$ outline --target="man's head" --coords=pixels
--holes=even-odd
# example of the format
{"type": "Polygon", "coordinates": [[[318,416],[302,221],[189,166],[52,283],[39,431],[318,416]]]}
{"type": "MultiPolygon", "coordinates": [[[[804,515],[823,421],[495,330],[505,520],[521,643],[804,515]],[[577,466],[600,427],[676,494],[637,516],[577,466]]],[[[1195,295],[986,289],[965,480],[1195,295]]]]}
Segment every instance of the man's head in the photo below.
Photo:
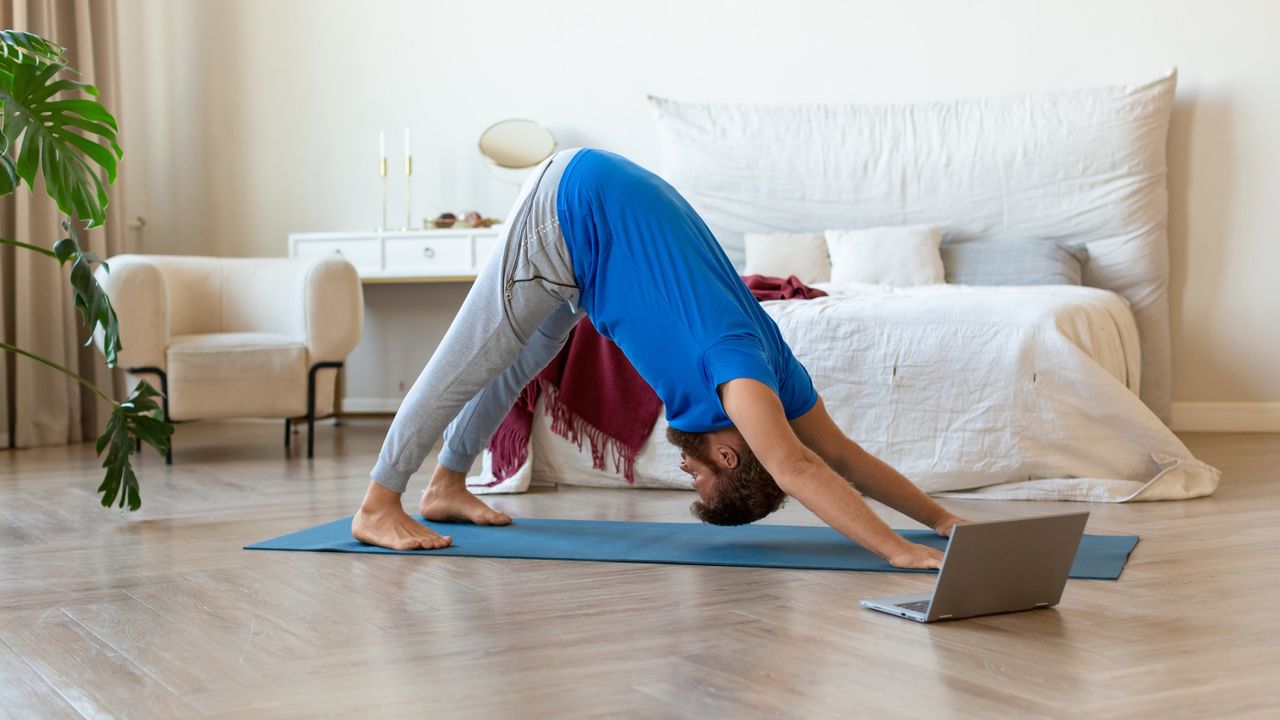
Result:
{"type": "Polygon", "coordinates": [[[777,510],[786,498],[785,494],[752,452],[740,434],[733,428],[703,433],[688,433],[668,427],[667,439],[682,451],[681,469],[692,476],[694,488],[700,499],[691,506],[692,513],[704,522],[719,525],[739,525],[754,522],[777,510]]]}

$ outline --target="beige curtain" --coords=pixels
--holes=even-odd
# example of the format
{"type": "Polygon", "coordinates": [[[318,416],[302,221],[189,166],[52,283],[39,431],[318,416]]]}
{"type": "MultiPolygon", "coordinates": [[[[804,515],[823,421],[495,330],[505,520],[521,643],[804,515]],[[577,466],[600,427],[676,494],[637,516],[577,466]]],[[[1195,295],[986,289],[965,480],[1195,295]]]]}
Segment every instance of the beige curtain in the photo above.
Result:
{"type": "MultiPolygon", "coordinates": [[[[111,394],[119,389],[96,348],[82,346],[88,334],[73,306],[73,297],[64,272],[52,258],[9,246],[0,246],[0,309],[4,340],[74,370],[111,394]]],[[[72,443],[95,438],[100,433],[111,406],[66,376],[28,359],[0,352],[4,383],[0,383],[0,446],[17,447],[72,443]]],[[[0,27],[33,32],[66,47],[70,65],[81,73],[79,79],[97,86],[101,101],[120,121],[120,91],[115,0],[0,0],[0,27]]],[[[21,186],[15,194],[0,200],[0,236],[51,248],[61,232],[58,208],[39,187],[36,194],[21,186]]],[[[125,217],[117,201],[120,191],[113,186],[106,226],[80,235],[81,246],[104,258],[127,251],[125,217]]]]}

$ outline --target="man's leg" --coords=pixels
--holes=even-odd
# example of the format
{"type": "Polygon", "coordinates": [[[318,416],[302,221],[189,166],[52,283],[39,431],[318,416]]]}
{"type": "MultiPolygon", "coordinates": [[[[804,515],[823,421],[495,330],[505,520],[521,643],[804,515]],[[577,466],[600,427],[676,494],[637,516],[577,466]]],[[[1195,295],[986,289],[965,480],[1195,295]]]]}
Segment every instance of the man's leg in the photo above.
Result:
{"type": "Polygon", "coordinates": [[[465,483],[467,473],[508,413],[522,389],[554,359],[566,342],[570,333],[585,313],[565,302],[546,319],[521,351],[515,363],[472,398],[444,432],[444,443],[429,485],[420,502],[420,514],[429,521],[468,521],[480,524],[508,524],[509,517],[488,507],[466,489],[465,483]]]}
{"type": "MultiPolygon", "coordinates": [[[[401,498],[411,474],[418,470],[451,419],[480,391],[514,364],[530,336],[563,301],[535,282],[516,283],[510,303],[504,303],[492,297],[505,293],[503,275],[494,272],[492,277],[478,279],[449,331],[402,403],[385,440],[364,501],[353,520],[352,534],[360,541],[395,549],[428,549],[446,546],[450,540],[423,526],[403,511],[401,498]]],[[[467,493],[472,501],[487,510],[482,502],[467,493]]]]}
{"type": "Polygon", "coordinates": [[[543,323],[562,303],[577,304],[576,281],[555,213],[554,189],[572,151],[559,153],[533,174],[522,189],[503,242],[483,269],[444,339],[403,401],[386,438],[365,497],[352,522],[352,535],[363,542],[398,549],[428,549],[446,546],[451,540],[425,527],[405,513],[400,500],[411,474],[418,470],[447,425],[478,392],[515,363],[522,350],[543,323]]]}

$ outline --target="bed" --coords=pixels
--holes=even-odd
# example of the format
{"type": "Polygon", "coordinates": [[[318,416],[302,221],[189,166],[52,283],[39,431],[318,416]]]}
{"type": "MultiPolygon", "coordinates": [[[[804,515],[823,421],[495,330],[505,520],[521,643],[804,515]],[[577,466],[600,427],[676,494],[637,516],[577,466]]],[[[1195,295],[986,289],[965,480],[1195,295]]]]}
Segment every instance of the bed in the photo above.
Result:
{"type": "MultiPolygon", "coordinates": [[[[1140,403],[1141,367],[1137,328],[1126,301],[1115,293],[1094,288],[1063,286],[985,288],[951,285],[900,288],[819,285],[832,295],[808,301],[776,301],[763,304],[811,374],[834,419],[851,438],[896,467],[929,493],[961,497],[1106,501],[1173,499],[1211,494],[1218,481],[1217,470],[1195,459],[1171,431],[1140,403]]],[[[602,487],[627,487],[619,472],[593,467],[590,451],[551,431],[548,417],[536,412],[528,464],[489,492],[521,492],[536,480],[602,487]]],[[[665,422],[661,419],[636,460],[634,487],[690,488],[689,477],[678,470],[679,452],[664,440],[665,422]]]]}
{"type": "MultiPolygon", "coordinates": [[[[742,264],[743,234],[931,223],[944,228],[946,242],[1047,240],[1088,252],[1081,285],[983,287],[945,284],[905,287],[827,284],[828,298],[765,303],[795,353],[809,370],[832,415],[846,433],[933,494],[984,498],[1122,501],[1191,498],[1213,493],[1221,474],[1195,458],[1167,426],[1170,398],[1166,169],[1164,149],[1176,77],[1172,71],[1144,84],[1014,97],[896,105],[759,106],[698,104],[651,98],[663,146],[662,174],[696,207],[734,262],[742,264]]],[[[473,485],[494,492],[520,491],[535,480],[606,486],[627,485],[620,474],[593,468],[589,452],[551,432],[545,417],[537,413],[526,466],[500,483],[486,471],[473,485]]],[[[688,488],[660,422],[637,458],[634,486],[688,488]]]]}

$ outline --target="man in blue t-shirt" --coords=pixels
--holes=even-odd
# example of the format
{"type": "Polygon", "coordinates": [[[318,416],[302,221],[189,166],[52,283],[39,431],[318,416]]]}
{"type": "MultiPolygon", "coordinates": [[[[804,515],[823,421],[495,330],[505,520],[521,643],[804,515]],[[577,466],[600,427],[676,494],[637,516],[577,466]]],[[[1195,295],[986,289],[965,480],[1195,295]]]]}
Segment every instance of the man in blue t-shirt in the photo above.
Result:
{"type": "Polygon", "coordinates": [[[448,333],[404,401],[387,436],[362,507],[353,520],[353,535],[363,542],[400,549],[444,547],[450,540],[408,517],[399,498],[444,430],[444,447],[419,509],[425,520],[507,524],[511,518],[488,507],[465,488],[465,476],[524,386],[558,353],[573,326],[585,313],[600,333],[614,341],[665,404],[669,439],[682,450],[681,469],[690,474],[699,497],[692,510],[704,521],[717,524],[747,524],[775,511],[790,494],[841,533],[902,567],[933,568],[942,561],[939,551],[901,539],[868,508],[857,489],[947,535],[960,519],[946,511],[897,472],[846,437],[828,415],[805,368],[794,357],[775,324],[750,293],[701,218],[667,182],[624,158],[598,149],[563,150],[542,164],[522,187],[501,244],[482,271],[448,333]]]}

